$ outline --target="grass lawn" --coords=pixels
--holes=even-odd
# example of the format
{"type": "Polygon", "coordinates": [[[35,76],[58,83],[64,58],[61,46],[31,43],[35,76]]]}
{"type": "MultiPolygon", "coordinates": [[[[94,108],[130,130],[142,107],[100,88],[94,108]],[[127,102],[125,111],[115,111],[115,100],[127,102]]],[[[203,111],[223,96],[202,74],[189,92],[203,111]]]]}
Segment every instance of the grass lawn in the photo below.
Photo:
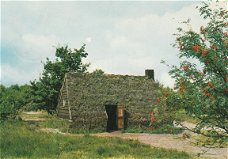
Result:
{"type": "Polygon", "coordinates": [[[92,159],[103,158],[136,159],[187,159],[191,157],[184,152],[180,152],[173,150],[168,150],[156,148],[152,148],[149,146],[140,143],[136,141],[128,141],[115,138],[104,138],[92,137],[88,135],[84,135],[83,137],[65,136],[60,134],[46,133],[37,131],[38,127],[35,124],[29,125],[24,122],[20,121],[11,121],[1,123],[0,134],[0,158],[37,158],[72,159],[92,159]]]}

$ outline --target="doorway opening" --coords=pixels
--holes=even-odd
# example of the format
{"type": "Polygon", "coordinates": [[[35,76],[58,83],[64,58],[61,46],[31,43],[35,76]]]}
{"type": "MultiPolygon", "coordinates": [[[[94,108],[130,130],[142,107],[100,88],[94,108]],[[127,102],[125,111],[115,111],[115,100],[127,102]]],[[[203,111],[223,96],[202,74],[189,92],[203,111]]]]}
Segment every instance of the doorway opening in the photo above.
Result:
{"type": "Polygon", "coordinates": [[[108,116],[107,127],[106,131],[109,132],[118,130],[117,119],[117,105],[105,105],[106,112],[108,116]]]}

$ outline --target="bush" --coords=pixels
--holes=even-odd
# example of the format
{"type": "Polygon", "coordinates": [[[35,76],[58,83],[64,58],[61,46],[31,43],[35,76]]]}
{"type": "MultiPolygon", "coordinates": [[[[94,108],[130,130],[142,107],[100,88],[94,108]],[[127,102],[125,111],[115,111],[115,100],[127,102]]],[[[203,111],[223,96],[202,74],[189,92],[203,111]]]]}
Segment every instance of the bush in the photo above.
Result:
{"type": "MultiPolygon", "coordinates": [[[[175,99],[169,101],[171,106],[175,108],[176,102],[179,108],[184,109],[187,114],[199,120],[196,127],[193,131],[199,133],[209,136],[221,138],[227,136],[228,130],[228,112],[227,108],[228,104],[228,65],[228,35],[227,28],[228,24],[227,20],[228,16],[228,12],[222,8],[211,9],[209,4],[203,2],[203,6],[199,7],[200,14],[207,22],[206,26],[201,26],[198,31],[193,31],[190,27],[187,31],[179,27],[177,30],[175,47],[179,48],[179,57],[184,61],[180,63],[180,66],[172,66],[170,73],[173,78],[175,78],[175,88],[178,94],[173,98],[175,99]],[[196,59],[200,64],[199,66],[194,63],[189,59],[196,59]],[[203,128],[205,128],[209,130],[204,134],[203,128]],[[223,131],[217,131],[220,127],[223,131]]],[[[189,26],[190,20],[187,20],[185,23],[189,26]]]]}
{"type": "Polygon", "coordinates": [[[175,119],[175,111],[177,110],[172,107],[170,107],[169,102],[173,97],[175,94],[176,93],[171,90],[173,89],[165,88],[162,86],[160,86],[160,94],[158,98],[152,99],[152,102],[153,106],[151,112],[148,112],[148,116],[146,116],[142,119],[141,124],[145,129],[149,128],[153,129],[157,129],[162,127],[166,125],[168,125],[172,126],[175,119]]]}
{"type": "Polygon", "coordinates": [[[30,87],[29,85],[20,86],[16,85],[13,85],[9,87],[6,87],[2,85],[0,85],[0,120],[15,119],[17,116],[20,109],[30,102],[29,99],[30,99],[29,95],[30,87]]]}

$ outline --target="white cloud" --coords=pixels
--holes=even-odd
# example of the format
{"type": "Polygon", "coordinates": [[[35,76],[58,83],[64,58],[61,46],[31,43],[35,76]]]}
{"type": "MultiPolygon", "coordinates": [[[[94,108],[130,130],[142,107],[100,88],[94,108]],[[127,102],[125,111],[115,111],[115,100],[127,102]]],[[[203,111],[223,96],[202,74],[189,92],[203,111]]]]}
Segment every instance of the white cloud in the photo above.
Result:
{"type": "Polygon", "coordinates": [[[88,44],[92,42],[92,38],[91,37],[87,37],[85,40],[86,43],[88,44]]]}
{"type": "Polygon", "coordinates": [[[128,41],[128,39],[124,36],[117,36],[119,37],[115,37],[111,40],[110,45],[112,48],[125,47],[123,45],[127,43],[128,41]]]}
{"type": "Polygon", "coordinates": [[[162,73],[160,78],[159,82],[166,86],[168,86],[172,88],[174,87],[175,80],[171,78],[169,74],[167,73],[162,73]]]}
{"type": "Polygon", "coordinates": [[[225,0],[220,0],[218,4],[216,1],[212,1],[210,4],[210,8],[215,9],[219,7],[219,8],[223,8],[227,10],[228,10],[228,2],[225,0]]]}
{"type": "Polygon", "coordinates": [[[173,86],[174,82],[168,74],[168,69],[163,65],[159,62],[164,59],[169,63],[174,64],[178,64],[178,60],[177,56],[178,50],[175,50],[170,44],[175,42],[175,38],[172,34],[176,32],[176,28],[180,26],[180,23],[188,18],[192,18],[192,27],[197,30],[205,22],[200,18],[199,14],[195,8],[196,5],[190,5],[192,6],[185,7],[178,11],[170,13],[167,13],[163,15],[149,14],[133,18],[123,18],[115,22],[115,32],[109,33],[108,40],[109,41],[111,50],[110,51],[112,55],[116,55],[113,57],[109,56],[114,62],[108,62],[104,68],[110,68],[111,71],[115,73],[125,73],[143,75],[145,69],[155,69],[155,78],[160,81],[167,86],[173,86]]]}
{"type": "Polygon", "coordinates": [[[53,44],[53,42],[56,42],[56,38],[48,36],[40,35],[28,34],[26,34],[22,36],[22,40],[29,45],[40,47],[43,47],[47,45],[53,44]]]}
{"type": "Polygon", "coordinates": [[[102,69],[102,70],[106,72],[104,73],[112,73],[112,71],[109,71],[113,68],[109,67],[114,65],[113,62],[115,62],[111,59],[107,60],[107,59],[102,60],[102,59],[98,60],[97,60],[92,63],[91,64],[88,70],[90,72],[91,72],[97,69],[102,69]]]}
{"type": "Polygon", "coordinates": [[[174,43],[175,38],[172,34],[176,32],[176,28],[182,24],[178,23],[191,18],[192,29],[199,30],[199,28],[204,22],[195,8],[197,4],[185,7],[178,11],[164,14],[162,15],[151,14],[147,14],[140,16],[127,18],[123,17],[115,21],[113,30],[107,32],[102,36],[104,41],[108,44],[107,46],[103,45],[102,47],[98,48],[92,50],[92,54],[89,54],[89,59],[91,62],[91,66],[92,70],[99,68],[103,69],[107,73],[123,74],[144,75],[144,69],[155,69],[155,79],[159,81],[165,85],[172,87],[174,83],[174,81],[168,74],[169,69],[164,65],[160,63],[161,60],[165,60],[171,64],[178,64],[179,60],[177,55],[178,51],[169,44],[174,43]],[[102,56],[97,57],[100,53],[101,48],[107,53],[102,56]]]}
{"type": "Polygon", "coordinates": [[[22,39],[21,45],[20,47],[22,51],[21,52],[24,57],[27,57],[27,59],[34,60],[45,60],[46,57],[53,58],[54,56],[54,52],[55,50],[54,45],[57,45],[58,43],[58,38],[57,38],[54,36],[48,36],[36,34],[29,33],[27,34],[22,35],[21,39],[22,39]]]}
{"type": "Polygon", "coordinates": [[[1,83],[7,83],[7,81],[14,81],[10,84],[23,84],[27,83],[31,80],[35,80],[34,79],[39,77],[40,70],[32,70],[34,71],[22,70],[23,69],[13,67],[7,64],[3,64],[2,66],[1,64],[1,68],[3,71],[1,73],[1,83]]]}
{"type": "MultiPolygon", "coordinates": [[[[174,43],[175,37],[171,35],[176,32],[176,28],[183,25],[179,23],[191,17],[193,30],[199,30],[199,27],[205,23],[200,17],[198,12],[195,8],[196,4],[183,7],[175,7],[175,5],[170,5],[174,8],[167,11],[163,8],[164,12],[155,12],[157,6],[152,3],[148,3],[150,7],[146,6],[147,2],[140,3],[140,7],[136,6],[136,1],[132,10],[131,5],[122,5],[126,3],[112,3],[108,2],[96,4],[91,2],[63,2],[59,3],[53,2],[8,2],[3,4],[2,33],[3,40],[7,45],[16,46],[21,63],[27,63],[27,66],[40,71],[33,72],[40,72],[42,65],[40,61],[44,61],[46,57],[54,58],[55,49],[53,46],[68,44],[72,48],[79,48],[84,42],[87,44],[86,49],[89,54],[86,60],[91,62],[91,66],[90,70],[94,70],[98,67],[107,73],[126,74],[144,75],[144,69],[155,69],[155,78],[167,85],[173,85],[167,74],[168,70],[165,65],[160,64],[160,60],[165,60],[169,63],[174,64],[178,64],[178,60],[177,55],[178,51],[170,46],[171,43],[174,43]],[[143,7],[147,7],[146,11],[142,13],[143,7]]],[[[3,66],[12,72],[11,78],[9,73],[2,72],[5,77],[14,81],[13,76],[22,69],[13,64],[10,66],[3,66]]],[[[29,78],[37,77],[35,73],[31,73],[31,75],[25,75],[26,78],[19,77],[23,82],[29,78]]],[[[166,2],[166,8],[169,8],[168,2],[166,2]]],[[[172,3],[181,4],[178,2],[169,2],[172,3]]]]}

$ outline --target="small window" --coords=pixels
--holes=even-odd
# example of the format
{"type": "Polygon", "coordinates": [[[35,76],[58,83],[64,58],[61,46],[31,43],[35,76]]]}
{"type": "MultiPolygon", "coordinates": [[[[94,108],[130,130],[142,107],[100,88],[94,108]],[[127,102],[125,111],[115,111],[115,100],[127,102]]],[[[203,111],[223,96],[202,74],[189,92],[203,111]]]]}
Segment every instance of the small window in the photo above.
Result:
{"type": "Polygon", "coordinates": [[[64,101],[63,99],[63,107],[65,107],[66,103],[65,99],[64,101]]]}

